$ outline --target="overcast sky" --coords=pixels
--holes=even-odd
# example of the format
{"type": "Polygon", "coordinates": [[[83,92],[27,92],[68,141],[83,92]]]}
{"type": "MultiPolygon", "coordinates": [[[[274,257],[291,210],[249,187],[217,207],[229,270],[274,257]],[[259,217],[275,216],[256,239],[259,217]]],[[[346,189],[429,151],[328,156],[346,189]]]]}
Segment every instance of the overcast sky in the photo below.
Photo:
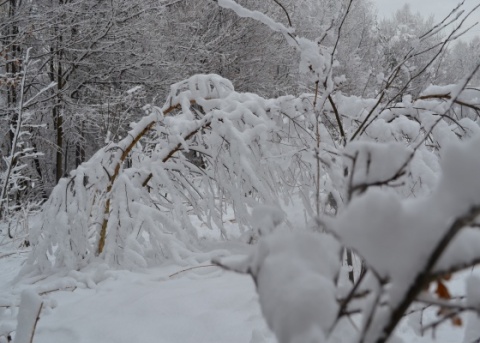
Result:
{"type": "MultiPolygon", "coordinates": [[[[405,3],[409,3],[413,12],[420,12],[423,16],[427,17],[430,15],[434,15],[437,20],[443,19],[461,0],[406,0],[408,1],[400,0],[372,0],[377,6],[379,18],[389,17],[397,10],[402,7],[405,3]]],[[[464,10],[470,10],[480,3],[480,0],[465,0],[464,10]]],[[[480,35],[480,22],[464,38],[468,40],[476,35],[480,35]]],[[[471,17],[468,23],[472,24],[480,21],[480,9],[478,9],[471,17]]]]}

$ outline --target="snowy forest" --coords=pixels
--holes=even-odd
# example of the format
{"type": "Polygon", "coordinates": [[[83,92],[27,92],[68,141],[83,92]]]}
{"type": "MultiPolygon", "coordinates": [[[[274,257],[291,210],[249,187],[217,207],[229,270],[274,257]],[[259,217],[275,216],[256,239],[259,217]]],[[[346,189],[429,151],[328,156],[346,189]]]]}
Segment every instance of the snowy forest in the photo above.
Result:
{"type": "Polygon", "coordinates": [[[422,15],[406,5],[387,18],[380,18],[371,0],[29,0],[0,0],[0,343],[131,342],[364,343],[480,342],[480,216],[480,36],[465,36],[478,26],[480,3],[461,1],[443,18],[422,15]]]}

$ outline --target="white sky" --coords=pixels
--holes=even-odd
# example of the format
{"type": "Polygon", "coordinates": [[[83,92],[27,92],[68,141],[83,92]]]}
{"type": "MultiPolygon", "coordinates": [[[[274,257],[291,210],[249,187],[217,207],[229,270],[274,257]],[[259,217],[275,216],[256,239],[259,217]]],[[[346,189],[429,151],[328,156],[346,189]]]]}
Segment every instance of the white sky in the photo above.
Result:
{"type": "MultiPolygon", "coordinates": [[[[443,19],[461,0],[371,0],[377,5],[379,19],[386,17],[390,17],[395,11],[402,7],[405,3],[409,3],[413,12],[420,12],[423,16],[427,17],[433,14],[437,21],[443,19]]],[[[469,40],[476,35],[480,36],[480,23],[464,36],[464,40],[469,40]]],[[[480,8],[471,15],[471,19],[463,25],[472,24],[476,22],[480,22],[480,8]]],[[[480,0],[465,0],[464,9],[468,11],[480,3],[480,0]]]]}

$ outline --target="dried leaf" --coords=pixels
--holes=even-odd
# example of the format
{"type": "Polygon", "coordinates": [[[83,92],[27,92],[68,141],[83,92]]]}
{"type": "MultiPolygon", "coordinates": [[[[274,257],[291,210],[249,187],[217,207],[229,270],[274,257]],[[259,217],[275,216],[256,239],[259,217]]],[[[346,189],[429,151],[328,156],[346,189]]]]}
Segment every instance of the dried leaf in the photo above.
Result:
{"type": "Polygon", "coordinates": [[[452,317],[451,321],[453,326],[461,327],[463,324],[461,317],[457,316],[453,316],[455,317],[452,317]]]}
{"type": "Polygon", "coordinates": [[[451,296],[449,292],[447,287],[440,281],[437,281],[437,288],[435,292],[441,300],[442,299],[451,299],[451,296]]]}

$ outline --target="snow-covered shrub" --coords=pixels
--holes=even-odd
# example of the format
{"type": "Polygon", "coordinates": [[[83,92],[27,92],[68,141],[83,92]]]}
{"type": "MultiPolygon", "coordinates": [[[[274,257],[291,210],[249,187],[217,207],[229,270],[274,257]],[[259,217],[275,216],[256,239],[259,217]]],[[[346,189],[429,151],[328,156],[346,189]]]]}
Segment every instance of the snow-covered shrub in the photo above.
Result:
{"type": "Polygon", "coordinates": [[[110,263],[125,266],[136,265],[145,266],[149,261],[173,258],[180,260],[185,259],[197,240],[197,229],[191,224],[192,217],[196,216],[209,227],[219,228],[223,237],[229,236],[224,227],[225,205],[231,206],[241,227],[250,221],[249,209],[260,201],[275,204],[280,194],[288,195],[290,188],[282,185],[281,181],[284,174],[289,174],[290,157],[301,153],[297,140],[302,138],[280,130],[287,118],[280,115],[282,111],[293,118],[297,116],[295,104],[301,105],[303,100],[290,97],[268,100],[253,94],[243,94],[235,92],[230,82],[216,75],[198,75],[172,86],[171,93],[163,108],[146,106],[147,116],[133,126],[127,137],[117,144],[109,144],[57,185],[45,206],[37,227],[33,228],[31,237],[34,248],[29,263],[43,270],[52,267],[81,268],[99,254],[110,263]],[[203,158],[204,166],[193,163],[183,152],[193,151],[203,158]],[[284,144],[286,134],[291,144],[284,144]]]}
{"type": "MultiPolygon", "coordinates": [[[[403,199],[393,192],[373,188],[353,200],[338,217],[319,219],[319,223],[327,233],[317,233],[305,231],[289,232],[280,229],[261,239],[253,252],[243,260],[224,259],[217,262],[226,268],[251,275],[255,281],[263,313],[270,327],[275,333],[280,343],[299,342],[385,342],[392,334],[396,326],[414,302],[453,309],[442,314],[444,320],[451,318],[463,309],[479,311],[478,307],[468,305],[478,301],[477,292],[467,293],[467,301],[450,301],[432,296],[428,291],[429,284],[440,277],[476,264],[479,260],[480,233],[472,227],[480,214],[480,181],[478,175],[480,168],[480,132],[474,138],[452,144],[446,149],[442,163],[442,172],[438,184],[429,195],[410,199],[403,199]],[[354,286],[345,288],[345,281],[339,278],[341,262],[341,245],[350,248],[364,260],[364,268],[354,286]],[[361,319],[360,329],[356,329],[354,322],[357,318],[361,319]]],[[[476,281],[475,286],[469,285],[468,289],[480,286],[476,281]]]]}
{"type": "MultiPolygon", "coordinates": [[[[316,228],[325,232],[321,234],[289,233],[279,230],[261,239],[252,253],[242,261],[221,260],[216,262],[226,268],[250,274],[256,283],[264,316],[280,342],[385,342],[391,339],[397,326],[413,303],[440,308],[438,321],[424,326],[421,330],[432,329],[450,318],[455,326],[461,323],[458,314],[466,310],[479,312],[478,307],[468,305],[476,300],[453,302],[442,280],[451,273],[476,264],[479,256],[471,246],[478,246],[477,224],[480,213],[480,168],[479,89],[468,85],[480,64],[456,86],[428,87],[415,98],[405,93],[409,85],[423,73],[455,35],[455,31],[439,44],[429,47],[413,47],[383,80],[382,88],[375,99],[357,99],[344,97],[336,90],[338,79],[334,77],[335,49],[302,44],[304,40],[293,36],[291,31],[282,30],[288,41],[295,41],[301,56],[300,68],[307,74],[307,80],[315,85],[315,92],[311,97],[310,121],[301,127],[312,136],[307,151],[315,151],[316,156],[308,160],[314,183],[308,185],[303,194],[307,207],[316,191],[316,228]],[[350,285],[330,266],[338,266],[343,260],[338,244],[346,249],[350,264],[352,251],[363,261],[358,279],[350,271],[350,285]],[[405,85],[396,91],[392,86],[413,57],[436,50],[424,69],[401,83],[405,85]],[[324,209],[330,204],[339,215],[333,219],[319,212],[321,193],[325,196],[324,209]],[[435,281],[438,285],[436,295],[428,294],[429,284],[435,281]],[[328,244],[333,236],[337,242],[328,244]],[[395,103],[401,96],[403,102],[395,103]]],[[[267,24],[274,30],[278,27],[256,13],[245,9],[228,0],[219,0],[220,5],[267,24]]],[[[421,41],[444,27],[447,19],[417,39],[421,41]]],[[[336,29],[340,32],[344,20],[340,17],[336,29]]],[[[449,16],[460,18],[457,7],[449,16]]],[[[349,3],[342,17],[348,14],[349,3]]],[[[466,298],[474,297],[470,291],[466,298]]]]}

